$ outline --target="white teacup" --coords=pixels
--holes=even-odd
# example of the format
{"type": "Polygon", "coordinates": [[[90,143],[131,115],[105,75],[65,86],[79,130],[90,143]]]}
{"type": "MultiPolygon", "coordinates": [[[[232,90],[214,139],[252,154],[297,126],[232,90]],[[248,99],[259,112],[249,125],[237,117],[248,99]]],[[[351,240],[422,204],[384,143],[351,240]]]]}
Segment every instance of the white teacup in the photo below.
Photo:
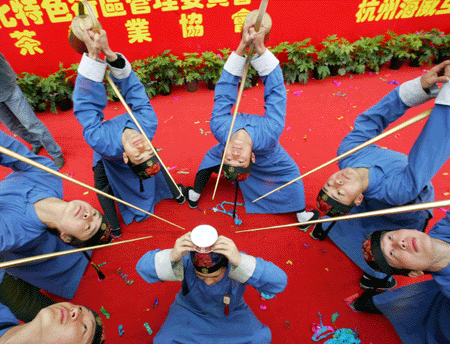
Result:
{"type": "Polygon", "coordinates": [[[209,225],[199,225],[192,230],[191,235],[191,240],[195,246],[195,250],[200,253],[208,253],[212,252],[212,247],[218,238],[218,234],[215,228],[209,225]]]}

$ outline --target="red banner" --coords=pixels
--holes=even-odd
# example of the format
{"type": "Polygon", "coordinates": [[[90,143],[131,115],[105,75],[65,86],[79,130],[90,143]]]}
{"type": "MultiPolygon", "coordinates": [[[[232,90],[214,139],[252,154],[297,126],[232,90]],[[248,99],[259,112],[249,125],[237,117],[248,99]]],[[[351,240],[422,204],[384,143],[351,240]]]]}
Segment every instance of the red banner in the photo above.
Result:
{"type": "MultiPolygon", "coordinates": [[[[184,52],[218,51],[223,48],[235,49],[239,41],[239,33],[248,12],[259,8],[260,0],[94,0],[90,2],[108,36],[111,48],[122,53],[131,61],[156,55],[167,49],[182,58],[184,52]]],[[[312,43],[320,50],[320,42],[330,35],[336,34],[352,42],[362,37],[373,37],[391,30],[400,34],[435,28],[450,33],[450,0],[270,0],[267,10],[272,19],[273,25],[268,45],[273,46],[285,41],[290,42],[300,41],[306,38],[312,38],[312,43]]],[[[78,0],[0,0],[0,34],[1,50],[18,74],[24,71],[45,76],[59,69],[59,62],[63,62],[64,68],[80,61],[80,56],[69,46],[68,37],[71,22],[78,11],[78,0]]]]}

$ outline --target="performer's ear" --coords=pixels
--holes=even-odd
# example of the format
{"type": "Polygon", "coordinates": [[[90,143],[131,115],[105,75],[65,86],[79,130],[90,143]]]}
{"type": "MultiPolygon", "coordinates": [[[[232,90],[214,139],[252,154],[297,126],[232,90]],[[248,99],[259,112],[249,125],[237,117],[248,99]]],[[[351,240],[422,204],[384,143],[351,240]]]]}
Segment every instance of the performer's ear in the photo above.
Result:
{"type": "Polygon", "coordinates": [[[251,157],[252,161],[252,163],[255,163],[256,158],[255,160],[255,155],[252,151],[251,157]]]}
{"type": "Polygon", "coordinates": [[[129,159],[125,152],[123,152],[123,160],[125,164],[127,164],[129,160],[129,159]]]}
{"type": "Polygon", "coordinates": [[[419,271],[415,270],[408,273],[409,278],[410,277],[421,277],[425,274],[424,273],[423,271],[419,271]]]}
{"type": "Polygon", "coordinates": [[[68,244],[72,241],[72,237],[69,235],[65,233],[61,233],[60,235],[60,239],[64,242],[68,244]]]}
{"type": "Polygon", "coordinates": [[[357,196],[357,197],[354,201],[355,205],[358,206],[361,204],[364,198],[363,194],[361,192],[361,194],[357,196]]]}

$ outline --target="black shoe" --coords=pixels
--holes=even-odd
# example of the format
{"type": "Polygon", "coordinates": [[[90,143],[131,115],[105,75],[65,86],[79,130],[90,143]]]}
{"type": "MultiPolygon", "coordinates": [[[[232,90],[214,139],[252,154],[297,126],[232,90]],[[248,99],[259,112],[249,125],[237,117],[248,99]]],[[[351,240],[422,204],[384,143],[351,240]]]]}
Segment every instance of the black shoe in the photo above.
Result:
{"type": "Polygon", "coordinates": [[[310,235],[313,239],[322,241],[326,239],[328,235],[329,230],[323,230],[322,223],[317,223],[313,229],[310,233],[310,235]]]}
{"type": "Polygon", "coordinates": [[[383,313],[375,306],[373,299],[373,297],[381,293],[373,290],[369,291],[365,291],[354,301],[352,305],[351,305],[353,309],[359,312],[363,312],[375,314],[379,314],[383,313]]]}
{"type": "Polygon", "coordinates": [[[360,280],[360,287],[367,290],[388,290],[394,288],[397,284],[395,278],[388,279],[388,278],[381,279],[373,277],[365,273],[364,273],[360,280]]]}
{"type": "Polygon", "coordinates": [[[181,184],[177,184],[178,187],[181,192],[181,196],[180,196],[177,198],[176,199],[177,203],[181,205],[182,203],[183,205],[186,199],[184,195],[185,193],[185,187],[181,184]]]}
{"type": "Polygon", "coordinates": [[[56,166],[60,169],[64,166],[65,162],[65,161],[62,155],[56,158],[54,158],[54,162],[56,166]]]}
{"type": "Polygon", "coordinates": [[[33,153],[37,155],[43,148],[43,146],[41,145],[32,145],[31,149],[29,150],[33,153]]]}
{"type": "Polygon", "coordinates": [[[188,202],[190,208],[195,209],[198,207],[198,200],[196,201],[192,201],[190,200],[188,194],[189,196],[189,191],[194,189],[191,187],[187,187],[185,190],[185,191],[184,195],[188,202]]]}
{"type": "MultiPolygon", "coordinates": [[[[318,220],[320,217],[320,212],[314,209],[311,211],[313,214],[313,216],[307,221],[311,221],[318,220]]],[[[313,226],[313,231],[316,224],[309,224],[304,225],[300,225],[297,227],[303,231],[306,231],[311,226],[313,226]]]]}
{"type": "Polygon", "coordinates": [[[121,237],[122,233],[120,228],[116,228],[118,229],[113,229],[111,230],[111,234],[116,238],[117,238],[121,237]]]}

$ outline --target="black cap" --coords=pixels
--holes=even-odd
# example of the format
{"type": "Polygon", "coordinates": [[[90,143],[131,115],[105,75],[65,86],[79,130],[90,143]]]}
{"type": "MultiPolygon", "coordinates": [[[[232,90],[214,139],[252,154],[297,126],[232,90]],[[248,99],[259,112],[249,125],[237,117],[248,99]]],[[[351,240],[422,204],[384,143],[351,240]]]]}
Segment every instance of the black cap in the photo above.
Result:
{"type": "Polygon", "coordinates": [[[343,216],[349,213],[353,207],[353,205],[346,205],[332,198],[326,193],[321,189],[319,192],[317,199],[317,206],[320,211],[325,215],[332,217],[343,216]]]}
{"type": "Polygon", "coordinates": [[[391,231],[387,230],[380,230],[372,233],[368,235],[362,245],[362,247],[364,258],[370,267],[377,271],[382,272],[388,275],[402,275],[407,276],[412,270],[401,269],[395,268],[390,266],[387,261],[382,250],[381,245],[381,240],[384,234],[391,231]]]}
{"type": "Polygon", "coordinates": [[[250,160],[249,166],[245,167],[236,167],[225,164],[223,166],[223,173],[226,179],[233,182],[238,181],[243,181],[248,178],[249,175],[251,171],[253,162],[250,160]]]}

